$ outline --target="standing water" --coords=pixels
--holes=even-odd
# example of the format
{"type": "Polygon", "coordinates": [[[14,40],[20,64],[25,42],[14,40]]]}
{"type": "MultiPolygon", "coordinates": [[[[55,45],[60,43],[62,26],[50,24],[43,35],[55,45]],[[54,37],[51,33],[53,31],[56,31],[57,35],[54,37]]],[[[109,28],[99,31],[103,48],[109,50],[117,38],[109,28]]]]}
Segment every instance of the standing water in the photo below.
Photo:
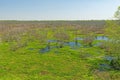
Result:
{"type": "MultiPolygon", "coordinates": [[[[50,50],[54,48],[58,48],[58,47],[62,48],[64,46],[70,46],[72,50],[73,49],[80,48],[81,46],[85,46],[79,42],[77,42],[85,39],[81,37],[78,37],[74,39],[76,41],[67,42],[63,42],[62,44],[62,47],[60,47],[61,45],[59,46],[55,46],[57,45],[53,46],[47,45],[48,46],[40,50],[41,53],[49,52],[50,50]]],[[[95,40],[102,40],[107,41],[108,39],[108,37],[104,36],[97,36],[96,35],[95,40]]],[[[55,40],[49,40],[46,42],[51,43],[59,43],[59,41],[55,40]]],[[[100,42],[93,45],[94,46],[99,46],[101,43],[100,42]]],[[[83,48],[88,48],[86,46],[83,48]]]]}
{"type": "Polygon", "coordinates": [[[108,37],[104,36],[97,36],[96,35],[95,40],[103,40],[107,41],[108,39],[108,37]]]}

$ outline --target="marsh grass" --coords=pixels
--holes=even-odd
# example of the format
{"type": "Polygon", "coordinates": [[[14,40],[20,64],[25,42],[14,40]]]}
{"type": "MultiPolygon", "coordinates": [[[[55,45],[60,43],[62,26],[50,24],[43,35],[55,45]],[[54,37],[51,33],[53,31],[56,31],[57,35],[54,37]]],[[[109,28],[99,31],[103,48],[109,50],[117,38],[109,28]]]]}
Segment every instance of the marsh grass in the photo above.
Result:
{"type": "Polygon", "coordinates": [[[99,69],[99,64],[103,62],[108,62],[103,59],[103,58],[107,52],[103,49],[107,48],[103,46],[101,48],[97,46],[85,48],[83,47],[79,47],[76,49],[71,49],[70,46],[64,46],[63,43],[73,41],[77,37],[81,37],[81,35],[84,39],[82,42],[82,40],[75,43],[83,43],[88,46],[92,46],[95,43],[100,42],[94,40],[94,35],[91,36],[91,34],[100,35],[104,35],[104,30],[103,32],[104,27],[100,27],[101,25],[103,26],[104,22],[95,21],[91,22],[89,21],[83,22],[85,21],[77,22],[43,22],[15,22],[9,21],[11,22],[1,22],[0,25],[0,37],[1,41],[0,46],[0,80],[98,80],[107,80],[105,79],[114,80],[119,80],[119,77],[120,73],[113,70],[101,72],[97,69],[99,69]],[[46,46],[50,46],[48,47],[51,48],[51,46],[58,46],[62,48],[55,48],[49,51],[50,52],[43,53],[39,52],[39,50],[46,47],[46,46]],[[47,40],[54,40],[59,41],[54,43],[50,42],[47,40]],[[95,33],[90,33],[93,32],[95,33]]]}

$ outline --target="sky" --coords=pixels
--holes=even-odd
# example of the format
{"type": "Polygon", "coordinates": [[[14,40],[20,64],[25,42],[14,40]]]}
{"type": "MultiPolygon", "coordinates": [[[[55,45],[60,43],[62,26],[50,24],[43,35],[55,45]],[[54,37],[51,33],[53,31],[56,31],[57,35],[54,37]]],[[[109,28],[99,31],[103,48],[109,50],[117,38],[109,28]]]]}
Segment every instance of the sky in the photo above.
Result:
{"type": "Polygon", "coordinates": [[[0,20],[100,20],[113,19],[114,14],[117,9],[118,6],[120,6],[120,0],[0,0],[0,20]]]}

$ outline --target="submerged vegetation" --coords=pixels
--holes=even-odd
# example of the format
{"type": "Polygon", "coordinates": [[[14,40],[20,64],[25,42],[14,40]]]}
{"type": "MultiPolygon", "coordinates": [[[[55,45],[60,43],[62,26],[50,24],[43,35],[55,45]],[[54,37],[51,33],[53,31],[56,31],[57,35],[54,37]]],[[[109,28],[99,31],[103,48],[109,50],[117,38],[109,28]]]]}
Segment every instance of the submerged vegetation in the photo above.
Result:
{"type": "Polygon", "coordinates": [[[0,80],[119,80],[120,78],[120,44],[120,31],[119,33],[120,29],[119,21],[40,21],[42,22],[36,21],[0,21],[0,80]]]}

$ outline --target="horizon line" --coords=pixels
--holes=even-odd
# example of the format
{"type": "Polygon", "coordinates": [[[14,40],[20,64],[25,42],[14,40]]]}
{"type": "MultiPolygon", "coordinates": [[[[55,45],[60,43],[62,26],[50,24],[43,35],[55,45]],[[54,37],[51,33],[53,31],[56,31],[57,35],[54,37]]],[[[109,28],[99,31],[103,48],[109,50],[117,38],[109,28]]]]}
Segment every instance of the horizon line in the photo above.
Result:
{"type": "Polygon", "coordinates": [[[118,20],[116,19],[90,19],[86,20],[88,19],[84,20],[85,19],[81,20],[83,19],[79,20],[20,20],[22,19],[18,20],[13,20],[15,19],[11,20],[13,19],[9,20],[8,18],[8,20],[6,19],[4,20],[0,20],[1,21],[100,21],[113,20],[118,20]]]}

